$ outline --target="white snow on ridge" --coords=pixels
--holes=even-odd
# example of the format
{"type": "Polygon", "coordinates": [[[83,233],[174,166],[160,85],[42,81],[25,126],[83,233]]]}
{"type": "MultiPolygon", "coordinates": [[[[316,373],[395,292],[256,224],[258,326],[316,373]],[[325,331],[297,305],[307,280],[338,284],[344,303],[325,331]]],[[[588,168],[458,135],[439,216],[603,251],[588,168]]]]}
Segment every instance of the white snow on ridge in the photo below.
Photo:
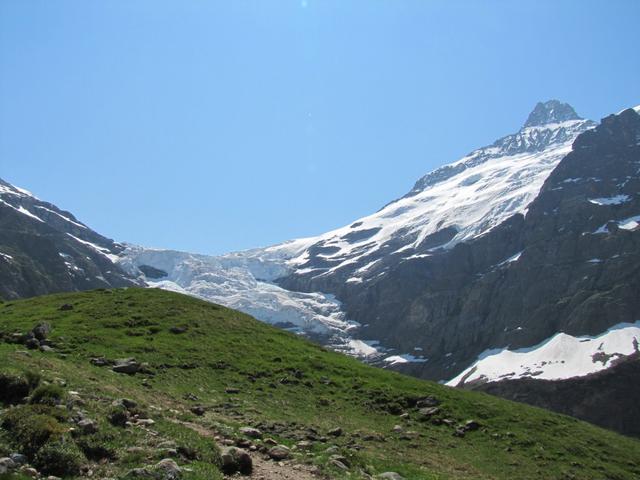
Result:
{"type": "Polygon", "coordinates": [[[612,220],[601,226],[593,232],[587,232],[582,234],[589,234],[587,233],[598,234],[605,234],[609,233],[608,224],[612,222],[618,225],[618,228],[629,231],[632,231],[636,229],[640,226],[640,215],[638,215],[619,220],[612,220]]]}
{"type": "Polygon", "coordinates": [[[640,321],[633,323],[621,323],[594,337],[590,336],[573,337],[564,333],[559,333],[538,345],[528,348],[517,349],[512,351],[506,348],[489,350],[480,355],[475,363],[457,376],[446,383],[450,386],[461,386],[466,383],[475,382],[493,382],[506,379],[527,378],[557,380],[583,376],[609,368],[618,359],[639,351],[640,331],[640,321]]]}
{"type": "Polygon", "coordinates": [[[76,222],[65,216],[55,211],[40,205],[35,205],[35,209],[36,208],[46,211],[55,215],[61,218],[65,221],[83,229],[87,229],[88,228],[84,225],[80,223],[76,222]]]}
{"type": "Polygon", "coordinates": [[[5,201],[1,199],[0,198],[0,203],[1,203],[21,213],[42,223],[46,223],[43,220],[38,217],[22,206],[16,207],[5,201]]]}
{"type": "Polygon", "coordinates": [[[590,203],[601,206],[608,205],[619,205],[627,202],[632,198],[627,195],[622,194],[611,197],[607,197],[591,199],[588,200],[590,203]]]}
{"type": "Polygon", "coordinates": [[[640,225],[640,215],[639,215],[620,220],[618,223],[619,228],[623,229],[624,230],[633,230],[637,229],[640,225]]]}
{"type": "Polygon", "coordinates": [[[499,264],[498,265],[498,266],[502,266],[507,264],[510,263],[517,262],[521,256],[523,252],[524,251],[520,251],[505,260],[499,264]]]}
{"type": "Polygon", "coordinates": [[[118,255],[112,254],[108,248],[102,247],[93,243],[79,238],[69,233],[65,233],[70,237],[76,241],[89,247],[96,251],[98,253],[104,256],[110,260],[114,263],[118,263],[121,259],[118,255]]]}
{"type": "Polygon", "coordinates": [[[408,363],[422,363],[427,362],[427,358],[419,357],[409,354],[404,354],[402,355],[393,355],[385,358],[384,361],[390,365],[394,365],[408,363]]]}
{"type": "MultiPolygon", "coordinates": [[[[563,123],[524,128],[518,134],[508,137],[505,146],[496,145],[477,150],[458,161],[435,171],[431,175],[443,172],[443,177],[440,181],[425,182],[425,186],[390,204],[379,211],[356,222],[314,238],[304,239],[308,246],[318,244],[331,248],[331,253],[322,253],[320,258],[335,261],[334,265],[320,274],[325,275],[352,264],[376,251],[391,240],[405,242],[399,251],[418,247],[430,235],[451,226],[457,231],[454,238],[440,247],[448,248],[460,242],[482,235],[516,213],[524,213],[527,206],[537,195],[544,181],[562,158],[569,152],[576,136],[591,127],[592,123],[582,120],[571,120],[563,123]],[[519,148],[543,136],[561,139],[551,142],[542,149],[522,152],[519,148]],[[455,174],[447,175],[450,170],[455,174]]],[[[292,255],[286,264],[294,270],[309,261],[309,253],[303,248],[299,255],[292,255]]]]}
{"type": "Polygon", "coordinates": [[[31,197],[36,198],[32,193],[25,189],[20,188],[2,181],[0,179],[0,196],[5,195],[9,195],[21,197],[31,197]]]}

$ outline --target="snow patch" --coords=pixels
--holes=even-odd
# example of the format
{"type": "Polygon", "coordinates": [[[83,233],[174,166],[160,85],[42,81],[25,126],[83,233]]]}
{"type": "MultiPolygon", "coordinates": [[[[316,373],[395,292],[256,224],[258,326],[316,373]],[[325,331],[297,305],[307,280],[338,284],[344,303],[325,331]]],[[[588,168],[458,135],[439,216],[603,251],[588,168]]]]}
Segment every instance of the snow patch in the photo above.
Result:
{"type": "MultiPolygon", "coordinates": [[[[609,233],[608,224],[613,223],[618,224],[618,228],[629,231],[632,231],[636,229],[640,226],[640,215],[635,216],[630,217],[620,220],[611,220],[600,227],[591,233],[596,234],[605,234],[609,233]]],[[[584,233],[588,235],[588,232],[584,233]]]]}
{"type": "Polygon", "coordinates": [[[627,202],[632,198],[627,195],[622,194],[611,197],[607,197],[591,199],[588,200],[590,203],[602,206],[607,205],[619,205],[627,202]]]}
{"type": "Polygon", "coordinates": [[[120,257],[118,255],[112,254],[108,248],[102,247],[93,243],[79,238],[69,233],[65,233],[70,237],[74,239],[74,240],[91,248],[100,254],[108,258],[111,262],[116,263],[120,261],[120,257]]]}
{"type": "Polygon", "coordinates": [[[428,359],[422,357],[418,357],[410,354],[404,354],[400,355],[396,355],[390,356],[385,358],[384,361],[390,365],[393,365],[409,363],[423,363],[428,361],[428,359]]]}
{"type": "Polygon", "coordinates": [[[511,263],[518,261],[521,256],[523,252],[524,251],[521,251],[517,253],[508,258],[499,264],[498,265],[498,266],[502,266],[506,264],[511,263]]]}
{"type": "Polygon", "coordinates": [[[528,378],[555,380],[584,376],[610,367],[619,358],[638,352],[638,344],[640,337],[640,321],[633,323],[621,323],[596,336],[583,336],[575,337],[561,332],[534,347],[511,350],[507,348],[487,350],[480,355],[475,363],[457,376],[446,383],[451,387],[473,382],[493,382],[505,379],[528,378]]]}
{"type": "Polygon", "coordinates": [[[377,347],[380,342],[378,341],[365,341],[352,339],[347,342],[347,346],[349,350],[349,354],[353,356],[360,357],[369,357],[380,354],[380,352],[377,347]]]}
{"type": "Polygon", "coordinates": [[[629,218],[622,220],[621,219],[618,223],[619,228],[623,229],[624,230],[629,230],[629,231],[637,229],[640,224],[640,215],[636,216],[630,217],[629,218]]]}

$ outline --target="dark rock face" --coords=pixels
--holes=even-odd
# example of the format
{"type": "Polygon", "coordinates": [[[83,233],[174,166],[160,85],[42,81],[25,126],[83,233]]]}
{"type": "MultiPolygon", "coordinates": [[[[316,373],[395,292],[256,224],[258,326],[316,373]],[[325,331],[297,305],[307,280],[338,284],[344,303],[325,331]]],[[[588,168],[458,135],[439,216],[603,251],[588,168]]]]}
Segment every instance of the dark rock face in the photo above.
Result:
{"type": "Polygon", "coordinates": [[[106,256],[119,253],[124,247],[96,233],[81,223],[70,213],[59,209],[50,203],[44,202],[0,180],[0,297],[7,298],[27,297],[57,292],[83,290],[95,288],[132,286],[139,284],[106,256]]]}
{"type": "Polygon", "coordinates": [[[153,279],[157,279],[167,277],[168,273],[165,271],[148,265],[141,265],[137,268],[148,278],[153,279]]]}
{"type": "Polygon", "coordinates": [[[622,360],[614,366],[604,371],[582,377],[558,381],[527,379],[508,380],[480,385],[474,389],[512,400],[521,402],[563,413],[630,436],[640,437],[640,405],[637,400],[640,396],[640,354],[635,354],[622,360]]]}
{"type": "Polygon", "coordinates": [[[358,334],[359,338],[375,339],[406,353],[419,346],[429,362],[402,364],[399,368],[410,374],[436,380],[452,378],[476,359],[486,349],[507,346],[514,348],[533,346],[560,331],[573,335],[597,334],[620,322],[635,322],[640,305],[640,231],[620,228],[621,220],[640,214],[640,116],[632,109],[605,118],[597,128],[581,134],[574,142],[573,151],[564,158],[548,178],[525,216],[517,214],[482,236],[448,250],[432,251],[430,256],[400,262],[391,255],[383,255],[379,263],[386,273],[363,284],[350,284],[337,275],[311,279],[293,275],[280,281],[285,288],[334,293],[343,303],[348,317],[365,325],[358,334]]]}

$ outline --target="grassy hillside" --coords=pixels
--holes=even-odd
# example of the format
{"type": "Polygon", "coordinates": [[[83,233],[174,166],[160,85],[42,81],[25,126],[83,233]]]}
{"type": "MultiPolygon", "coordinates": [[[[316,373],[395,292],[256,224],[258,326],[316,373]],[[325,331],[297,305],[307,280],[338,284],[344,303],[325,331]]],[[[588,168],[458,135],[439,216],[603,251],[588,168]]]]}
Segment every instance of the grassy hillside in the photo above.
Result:
{"type": "Polygon", "coordinates": [[[96,478],[115,478],[170,456],[183,468],[182,478],[220,479],[217,443],[238,443],[259,451],[267,449],[272,441],[291,447],[291,459],[284,462],[314,465],[301,471],[336,478],[366,478],[392,470],[409,479],[631,479],[640,477],[640,443],[576,420],[475,392],[459,391],[368,366],[261,323],[241,313],[181,295],[158,290],[126,289],[55,295],[0,304],[0,373],[0,386],[5,406],[1,406],[0,457],[21,450],[42,463],[49,449],[66,450],[82,469],[74,474],[86,474],[88,468],[96,478]],[[50,325],[51,351],[28,350],[11,334],[27,332],[43,321],[50,325]],[[30,385],[31,404],[10,407],[8,379],[30,385]],[[111,361],[128,357],[144,364],[134,375],[113,372],[111,361]],[[51,437],[41,448],[33,438],[30,422],[36,418],[48,424],[51,437]],[[421,413],[416,401],[432,395],[440,402],[438,412],[430,416],[421,413]],[[239,429],[248,426],[262,430],[263,439],[248,439],[239,429]],[[478,429],[455,432],[470,419],[480,424],[478,429]],[[121,397],[136,401],[137,406],[122,406],[121,397]],[[60,395],[67,407],[51,407],[60,395]],[[118,414],[131,422],[118,427],[118,414]],[[39,388],[32,394],[40,374],[39,388]]]}

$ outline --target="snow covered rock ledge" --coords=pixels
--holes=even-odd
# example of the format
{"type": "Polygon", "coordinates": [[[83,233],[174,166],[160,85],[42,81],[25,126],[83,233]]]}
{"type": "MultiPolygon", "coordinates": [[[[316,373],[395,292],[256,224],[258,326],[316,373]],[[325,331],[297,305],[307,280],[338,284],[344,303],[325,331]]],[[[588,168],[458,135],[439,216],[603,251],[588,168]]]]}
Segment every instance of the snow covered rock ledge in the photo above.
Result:
{"type": "Polygon", "coordinates": [[[633,323],[619,323],[598,336],[584,336],[574,337],[561,332],[533,347],[514,350],[502,349],[487,350],[481,354],[473,365],[448,382],[447,385],[461,387],[467,385],[523,378],[531,378],[551,380],[558,380],[584,376],[609,368],[621,358],[639,352],[640,321],[633,323]]]}

